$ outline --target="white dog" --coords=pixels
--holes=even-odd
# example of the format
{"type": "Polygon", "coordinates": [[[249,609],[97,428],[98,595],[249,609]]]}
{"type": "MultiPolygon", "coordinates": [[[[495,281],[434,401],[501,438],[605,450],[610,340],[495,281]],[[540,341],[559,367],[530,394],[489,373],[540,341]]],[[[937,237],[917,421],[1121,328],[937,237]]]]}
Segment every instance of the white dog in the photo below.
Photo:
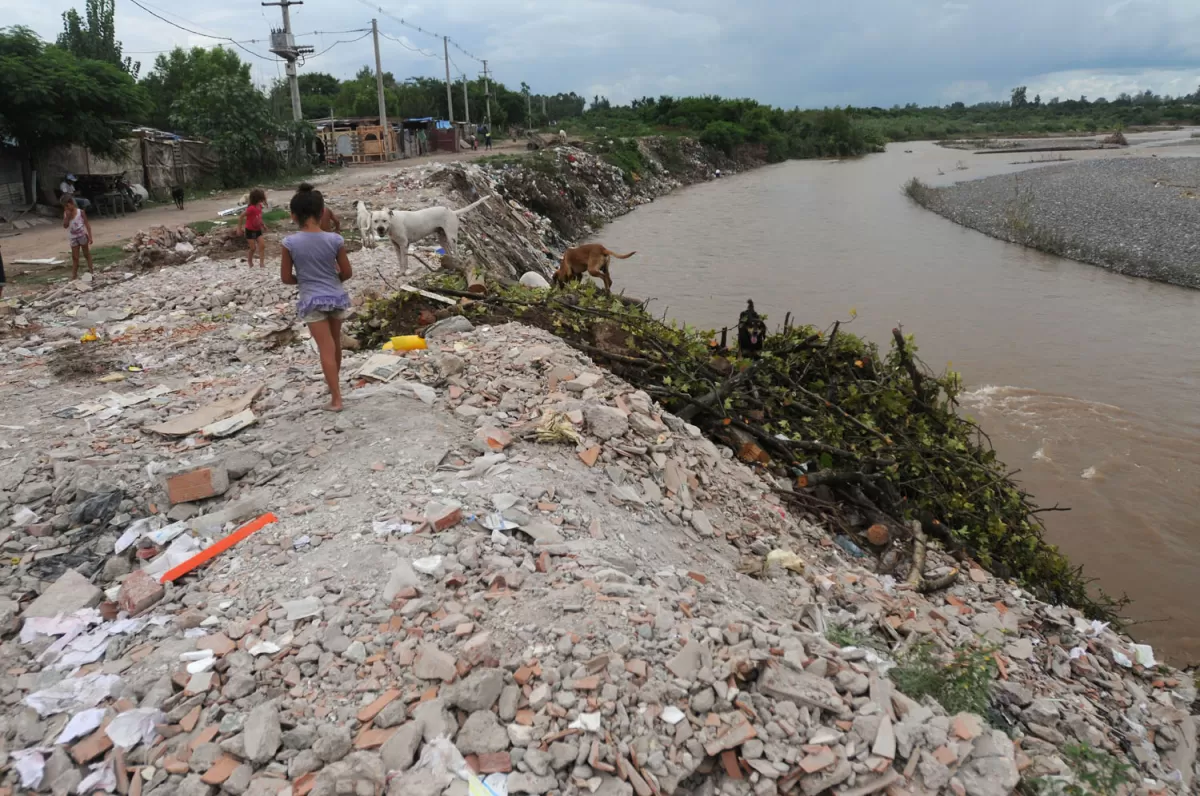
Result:
{"type": "Polygon", "coordinates": [[[356,216],[356,226],[360,234],[360,238],[364,247],[374,248],[376,244],[376,239],[372,229],[372,215],[365,202],[360,200],[355,202],[356,216]]]}
{"type": "Polygon", "coordinates": [[[371,227],[380,239],[389,238],[397,251],[402,273],[407,271],[407,246],[437,231],[441,244],[448,254],[456,256],[456,242],[460,217],[491,197],[484,197],[458,211],[442,206],[433,207],[415,211],[390,210],[372,211],[371,216],[371,227]]]}

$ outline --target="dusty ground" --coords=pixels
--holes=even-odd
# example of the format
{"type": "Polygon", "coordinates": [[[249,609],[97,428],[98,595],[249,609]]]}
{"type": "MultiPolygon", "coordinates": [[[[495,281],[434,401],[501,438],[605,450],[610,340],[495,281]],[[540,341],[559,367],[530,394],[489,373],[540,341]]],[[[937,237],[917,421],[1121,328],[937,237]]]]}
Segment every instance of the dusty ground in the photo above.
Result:
{"type": "MultiPolygon", "coordinates": [[[[91,222],[95,248],[124,245],[137,232],[155,226],[179,226],[202,220],[217,220],[217,213],[234,205],[246,189],[219,192],[211,198],[188,202],[182,212],[173,205],[156,205],[145,210],[119,217],[92,217],[91,222]]],[[[66,244],[65,231],[57,224],[52,223],[21,231],[18,235],[0,238],[0,250],[3,254],[8,280],[19,282],[22,275],[35,275],[40,279],[69,271],[69,264],[66,269],[12,264],[16,259],[39,259],[57,257],[70,261],[70,251],[66,244]]],[[[524,151],[524,141],[497,142],[491,152],[479,151],[414,158],[394,163],[341,169],[314,179],[315,184],[342,189],[379,182],[382,175],[395,172],[398,167],[431,163],[469,161],[496,154],[524,151]]],[[[276,206],[284,206],[290,193],[281,186],[269,194],[269,202],[276,206]]]]}

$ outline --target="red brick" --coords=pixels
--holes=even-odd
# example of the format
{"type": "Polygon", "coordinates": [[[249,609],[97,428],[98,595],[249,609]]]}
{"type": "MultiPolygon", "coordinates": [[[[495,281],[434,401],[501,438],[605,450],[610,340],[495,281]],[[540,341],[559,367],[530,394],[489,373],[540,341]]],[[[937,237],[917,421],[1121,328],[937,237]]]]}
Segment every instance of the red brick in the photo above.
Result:
{"type": "Polygon", "coordinates": [[[240,765],[239,761],[235,758],[229,755],[225,755],[212,765],[208,770],[201,778],[204,783],[212,785],[219,785],[224,783],[240,765]]]}
{"type": "Polygon", "coordinates": [[[151,607],[162,599],[165,593],[165,587],[144,571],[139,568],[129,575],[122,584],[119,595],[118,602],[120,608],[132,616],[139,614],[151,607]]]}
{"type": "Polygon", "coordinates": [[[592,691],[598,689],[600,684],[600,678],[596,675],[579,679],[573,681],[573,690],[592,691]]]}
{"type": "Polygon", "coordinates": [[[443,506],[435,511],[433,515],[427,515],[426,518],[435,531],[444,531],[458,524],[462,521],[462,513],[461,508],[452,506],[443,506]]]}
{"type": "Polygon", "coordinates": [[[401,691],[396,689],[392,689],[387,691],[375,700],[369,705],[363,708],[358,712],[357,717],[359,722],[365,724],[372,721],[387,705],[401,695],[401,691]]]}
{"type": "Polygon", "coordinates": [[[504,752],[490,753],[478,755],[478,774],[485,775],[495,773],[508,773],[512,771],[510,753],[506,751],[504,752]]]}
{"type": "Polygon", "coordinates": [[[594,466],[601,452],[601,448],[598,446],[594,446],[578,453],[579,458],[581,459],[586,466],[590,467],[594,466]]]}
{"type": "Polygon", "coordinates": [[[236,649],[236,645],[224,634],[219,633],[206,636],[197,640],[197,650],[209,649],[218,657],[223,657],[236,649]]]}
{"type": "Polygon", "coordinates": [[[71,756],[77,764],[82,765],[101,756],[113,747],[113,743],[106,733],[106,728],[102,726],[86,738],[74,745],[71,749],[71,756]]]}
{"type": "Polygon", "coordinates": [[[205,466],[191,471],[167,477],[165,483],[169,502],[173,505],[180,503],[192,502],[224,494],[229,488],[228,474],[223,467],[205,466]]]}

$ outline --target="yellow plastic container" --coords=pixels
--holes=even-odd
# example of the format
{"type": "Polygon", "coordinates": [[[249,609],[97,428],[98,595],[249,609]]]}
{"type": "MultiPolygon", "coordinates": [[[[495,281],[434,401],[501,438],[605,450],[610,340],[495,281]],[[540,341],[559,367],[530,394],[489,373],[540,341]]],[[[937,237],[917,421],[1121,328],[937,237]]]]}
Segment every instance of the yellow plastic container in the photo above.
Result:
{"type": "Polygon", "coordinates": [[[423,350],[427,348],[426,341],[421,337],[416,335],[401,336],[393,337],[390,342],[393,350],[398,351],[423,350]]]}

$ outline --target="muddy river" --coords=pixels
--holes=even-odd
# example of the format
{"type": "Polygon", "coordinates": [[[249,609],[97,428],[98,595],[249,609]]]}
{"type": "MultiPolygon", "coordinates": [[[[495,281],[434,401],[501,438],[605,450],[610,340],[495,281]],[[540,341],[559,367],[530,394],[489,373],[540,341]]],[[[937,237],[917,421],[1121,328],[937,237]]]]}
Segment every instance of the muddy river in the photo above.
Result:
{"type": "MultiPolygon", "coordinates": [[[[922,358],[935,369],[951,364],[968,385],[963,407],[987,429],[1003,458],[1041,505],[1068,505],[1072,511],[1045,514],[1049,537],[1109,593],[1129,595],[1132,632],[1180,664],[1200,662],[1200,344],[1200,292],[1127,277],[991,239],[918,207],[901,194],[900,185],[913,175],[935,184],[1033,168],[1047,155],[975,154],[922,143],[890,146],[886,153],[848,162],[792,161],[679,191],[611,224],[602,231],[603,242],[616,251],[638,250],[636,258],[612,264],[617,289],[658,298],[652,309],[710,329],[733,324],[748,297],[778,325],[789,310],[799,321],[824,326],[858,311],[849,329],[884,345],[895,323],[915,334],[922,358]]],[[[1124,152],[1066,153],[1070,158],[1180,156],[1200,151],[1186,144],[1189,132],[1140,136],[1124,152]]]]}

